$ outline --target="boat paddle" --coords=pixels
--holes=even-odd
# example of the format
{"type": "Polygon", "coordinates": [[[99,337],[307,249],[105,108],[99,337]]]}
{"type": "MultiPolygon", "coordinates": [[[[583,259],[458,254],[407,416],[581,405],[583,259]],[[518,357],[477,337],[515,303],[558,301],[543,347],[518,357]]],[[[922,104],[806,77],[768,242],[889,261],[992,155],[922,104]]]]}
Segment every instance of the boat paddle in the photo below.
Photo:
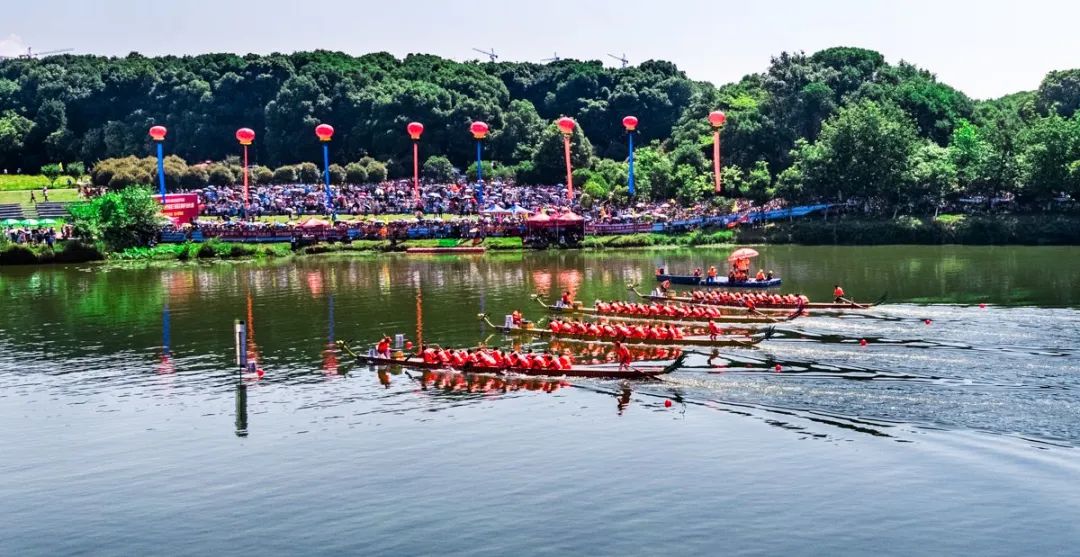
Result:
{"type": "Polygon", "coordinates": [[[861,305],[849,299],[840,296],[840,300],[854,307],[861,309],[866,309],[867,306],[861,305]]]}

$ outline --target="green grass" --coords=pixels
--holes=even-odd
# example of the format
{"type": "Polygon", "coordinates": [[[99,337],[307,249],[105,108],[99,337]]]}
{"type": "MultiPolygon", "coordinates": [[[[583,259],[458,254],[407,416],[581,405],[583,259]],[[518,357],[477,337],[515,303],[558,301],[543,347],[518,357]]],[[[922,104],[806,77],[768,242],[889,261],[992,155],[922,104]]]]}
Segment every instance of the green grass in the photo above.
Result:
{"type": "MultiPolygon", "coordinates": [[[[24,191],[0,190],[0,204],[12,204],[30,205],[30,191],[24,191]]],[[[77,189],[49,189],[49,202],[72,202],[80,200],[77,189]]],[[[42,200],[40,188],[33,192],[40,203],[42,200]]]]}
{"type": "MultiPolygon", "coordinates": [[[[12,175],[0,174],[0,192],[5,191],[13,191],[37,189],[39,190],[44,186],[49,185],[49,181],[45,176],[39,175],[12,175]]],[[[62,176],[56,179],[54,186],[58,188],[64,188],[68,186],[70,180],[70,185],[74,185],[76,180],[67,176],[62,176]]]]}
{"type": "Polygon", "coordinates": [[[698,230],[689,233],[672,235],[668,234],[648,233],[600,236],[587,236],[582,243],[582,247],[596,249],[667,246],[696,246],[726,244],[734,241],[734,232],[727,230],[722,230],[707,232],[698,230]]]}

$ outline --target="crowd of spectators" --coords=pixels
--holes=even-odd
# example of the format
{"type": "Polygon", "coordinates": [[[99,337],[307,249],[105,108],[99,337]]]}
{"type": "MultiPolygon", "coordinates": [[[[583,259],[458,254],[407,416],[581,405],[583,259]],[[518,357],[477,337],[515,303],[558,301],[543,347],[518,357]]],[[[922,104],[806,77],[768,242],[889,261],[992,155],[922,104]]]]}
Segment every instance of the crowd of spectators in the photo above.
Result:
{"type": "MultiPolygon", "coordinates": [[[[566,205],[565,187],[559,186],[537,186],[519,187],[511,182],[495,181],[486,185],[483,194],[483,204],[479,203],[479,193],[475,187],[457,184],[421,184],[420,203],[417,204],[411,180],[397,180],[372,184],[331,186],[331,200],[335,215],[348,215],[410,214],[418,210],[427,214],[445,214],[468,215],[480,213],[494,205],[507,208],[516,206],[534,211],[542,207],[566,205]]],[[[324,186],[296,184],[257,186],[250,188],[250,204],[247,208],[249,216],[287,215],[293,218],[306,215],[327,213],[327,201],[324,186]]],[[[239,217],[244,215],[244,192],[241,186],[209,186],[195,191],[199,196],[204,216],[239,217]]]]}
{"type": "Polygon", "coordinates": [[[3,235],[6,240],[12,243],[19,244],[46,245],[51,248],[58,239],[63,239],[69,231],[68,225],[59,233],[53,227],[28,227],[20,226],[18,227],[5,227],[3,230],[3,235]]]}

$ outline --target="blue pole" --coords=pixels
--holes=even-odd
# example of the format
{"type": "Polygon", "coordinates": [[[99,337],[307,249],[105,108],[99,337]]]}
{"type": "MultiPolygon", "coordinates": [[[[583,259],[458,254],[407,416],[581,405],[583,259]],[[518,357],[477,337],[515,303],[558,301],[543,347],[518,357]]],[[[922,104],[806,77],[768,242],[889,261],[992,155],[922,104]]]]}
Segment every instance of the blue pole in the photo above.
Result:
{"type": "Polygon", "coordinates": [[[628,133],[629,143],[629,158],[628,181],[628,187],[630,196],[634,196],[635,192],[634,171],[634,157],[633,136],[633,132],[628,133]]]}
{"type": "Polygon", "coordinates": [[[481,142],[478,138],[476,143],[477,163],[477,172],[478,194],[477,198],[478,202],[478,208],[482,208],[484,189],[483,191],[482,172],[482,146],[481,142]]]}
{"type": "Polygon", "coordinates": [[[162,141],[157,141],[157,160],[158,166],[159,188],[162,202],[164,205],[165,199],[165,178],[163,164],[163,150],[162,141]]]}
{"type": "Polygon", "coordinates": [[[326,202],[326,206],[328,215],[333,215],[333,206],[331,197],[330,186],[329,160],[328,153],[328,142],[323,142],[324,169],[325,192],[326,202]]]}

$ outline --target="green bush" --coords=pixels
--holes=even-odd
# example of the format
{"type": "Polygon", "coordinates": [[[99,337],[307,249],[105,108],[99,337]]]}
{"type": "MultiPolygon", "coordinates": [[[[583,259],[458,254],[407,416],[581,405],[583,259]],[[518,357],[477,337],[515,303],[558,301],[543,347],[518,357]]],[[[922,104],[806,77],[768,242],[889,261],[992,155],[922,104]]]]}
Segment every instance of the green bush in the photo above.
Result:
{"type": "Polygon", "coordinates": [[[55,253],[54,259],[56,262],[69,263],[77,263],[103,260],[105,257],[101,250],[95,245],[79,241],[69,241],[64,243],[62,248],[55,253]]]}
{"type": "MultiPolygon", "coordinates": [[[[10,244],[0,251],[0,265],[13,265],[32,264],[46,262],[40,259],[38,254],[28,246],[21,244],[10,244]]],[[[50,249],[48,255],[50,260],[53,254],[50,249]]]]}

